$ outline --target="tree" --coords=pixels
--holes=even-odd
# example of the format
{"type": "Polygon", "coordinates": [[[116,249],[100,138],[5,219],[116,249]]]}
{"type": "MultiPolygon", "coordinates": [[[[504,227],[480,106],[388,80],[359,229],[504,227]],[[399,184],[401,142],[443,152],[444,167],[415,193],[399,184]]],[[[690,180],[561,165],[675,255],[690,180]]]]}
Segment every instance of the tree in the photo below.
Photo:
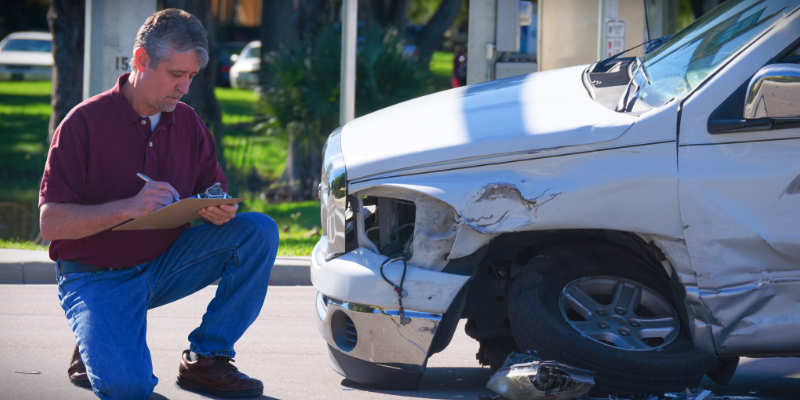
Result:
{"type": "Polygon", "coordinates": [[[283,47],[290,47],[294,45],[298,39],[298,36],[295,28],[296,22],[296,14],[297,10],[294,2],[286,1],[264,1],[262,4],[262,22],[260,31],[261,51],[261,55],[260,78],[261,82],[268,82],[272,80],[268,74],[270,70],[268,66],[268,57],[278,51],[283,47]]]}
{"type": "Polygon", "coordinates": [[[362,2],[359,5],[359,13],[366,16],[376,22],[381,26],[386,27],[393,27],[400,32],[402,32],[407,22],[407,15],[409,8],[410,0],[372,0],[374,1],[362,2]]]}
{"type": "Polygon", "coordinates": [[[695,18],[698,18],[716,6],[721,3],[721,0],[690,0],[693,13],[695,18]]]}
{"type": "Polygon", "coordinates": [[[209,58],[208,65],[195,76],[189,91],[185,98],[186,102],[191,105],[204,121],[213,134],[219,161],[224,169],[224,154],[223,139],[224,133],[221,121],[221,111],[214,92],[216,81],[217,60],[216,37],[216,23],[210,9],[210,4],[206,1],[176,0],[165,0],[163,5],[167,8],[177,8],[185,10],[198,18],[206,28],[209,47],[209,58]]]}
{"type": "MultiPolygon", "coordinates": [[[[329,26],[336,17],[336,9],[332,0],[302,0],[298,1],[265,1],[262,6],[261,52],[261,82],[265,92],[275,93],[275,86],[280,84],[274,74],[275,69],[272,64],[276,57],[311,47],[312,42],[322,29],[329,26]]],[[[283,120],[287,138],[287,159],[281,180],[289,189],[289,200],[301,200],[313,197],[315,184],[319,182],[319,172],[321,168],[321,146],[324,139],[319,137],[320,124],[312,121],[302,121],[288,117],[292,112],[279,112],[279,115],[288,115],[283,120]]],[[[302,70],[304,54],[294,53],[287,58],[297,62],[288,69],[302,70]]],[[[334,79],[338,82],[338,76],[326,77],[326,80],[334,79]]],[[[332,58],[338,66],[338,53],[332,58]]]]}
{"type": "Polygon", "coordinates": [[[416,42],[419,53],[419,59],[425,66],[429,62],[434,52],[441,44],[443,40],[445,31],[452,25],[458,14],[464,0],[442,0],[441,4],[434,15],[424,27],[417,38],[416,42]]]}
{"type": "Polygon", "coordinates": [[[44,30],[48,29],[48,23],[45,17],[51,4],[51,0],[19,0],[17,1],[7,1],[3,2],[0,14],[0,39],[13,32],[24,30],[44,30]]]}
{"type": "Polygon", "coordinates": [[[52,79],[52,111],[49,124],[48,142],[50,141],[57,126],[70,110],[82,100],[82,88],[84,45],[84,0],[53,0],[47,14],[47,19],[50,31],[53,37],[53,49],[54,61],[52,79]]]}
{"type": "MultiPolygon", "coordinates": [[[[341,34],[337,23],[341,2],[332,0],[298,0],[293,2],[265,2],[262,11],[262,82],[263,90],[271,108],[269,112],[275,115],[287,136],[288,142],[286,166],[281,180],[289,189],[290,200],[308,199],[314,195],[321,168],[321,148],[327,135],[338,123],[339,70],[341,34]]],[[[360,114],[426,93],[429,82],[427,66],[431,56],[441,43],[445,32],[454,22],[462,6],[463,0],[443,0],[435,11],[420,35],[418,45],[422,45],[419,63],[403,57],[401,36],[405,33],[406,18],[411,0],[376,0],[359,3],[359,15],[369,21],[359,28],[359,44],[357,74],[357,112],[360,114]]]]}

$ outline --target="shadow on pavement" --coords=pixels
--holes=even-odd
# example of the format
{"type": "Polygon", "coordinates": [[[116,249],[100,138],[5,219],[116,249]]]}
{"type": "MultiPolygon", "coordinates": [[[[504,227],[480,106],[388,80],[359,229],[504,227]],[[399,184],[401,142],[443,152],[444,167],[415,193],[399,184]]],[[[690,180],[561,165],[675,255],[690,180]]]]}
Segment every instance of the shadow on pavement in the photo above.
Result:
{"type": "Polygon", "coordinates": [[[371,388],[346,379],[341,380],[341,386],[344,388],[407,398],[442,399],[465,398],[462,394],[466,391],[476,394],[491,394],[485,387],[486,383],[491,375],[491,371],[487,368],[462,368],[430,367],[426,369],[418,390],[383,390],[371,388]]]}
{"type": "MultiPolygon", "coordinates": [[[[220,397],[214,396],[209,394],[184,388],[179,389],[204,397],[211,399],[223,399],[220,397]]],[[[239,399],[246,400],[279,400],[273,397],[262,395],[258,397],[239,397],[239,399]]],[[[168,398],[157,393],[154,393],[149,400],[169,400],[168,398]]]]}
{"type": "Polygon", "coordinates": [[[719,395],[743,395],[756,396],[762,399],[796,399],[800,390],[800,358],[793,357],[781,358],[742,359],[731,382],[727,385],[718,385],[706,379],[703,385],[719,395]]]}

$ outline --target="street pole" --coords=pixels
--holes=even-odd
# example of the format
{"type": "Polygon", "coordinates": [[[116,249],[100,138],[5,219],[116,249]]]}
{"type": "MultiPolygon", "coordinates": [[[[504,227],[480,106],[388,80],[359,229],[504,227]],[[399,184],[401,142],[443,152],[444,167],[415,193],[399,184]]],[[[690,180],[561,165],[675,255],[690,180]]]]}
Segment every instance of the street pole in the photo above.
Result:
{"type": "Polygon", "coordinates": [[[151,0],[130,2],[125,0],[86,0],[85,5],[84,66],[82,97],[85,99],[108,89],[116,84],[117,78],[121,75],[130,71],[130,63],[135,37],[140,26],[156,9],[156,0],[151,0]]]}
{"type": "Polygon", "coordinates": [[[340,125],[343,125],[354,118],[355,98],[356,68],[356,49],[357,27],[357,13],[358,5],[357,0],[344,0],[342,4],[342,9],[341,13],[342,25],[341,59],[340,92],[340,125]]]}

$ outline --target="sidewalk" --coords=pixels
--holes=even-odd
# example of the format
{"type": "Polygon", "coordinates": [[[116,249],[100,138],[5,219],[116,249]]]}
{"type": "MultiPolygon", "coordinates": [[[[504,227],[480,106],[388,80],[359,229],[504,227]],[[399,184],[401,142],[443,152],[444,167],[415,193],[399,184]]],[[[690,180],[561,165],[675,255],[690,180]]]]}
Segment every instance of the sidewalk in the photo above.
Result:
{"type": "MultiPolygon", "coordinates": [[[[0,249],[0,284],[52,284],[56,283],[55,264],[49,257],[46,250],[0,249]]],[[[309,273],[310,257],[278,257],[272,270],[270,278],[270,285],[286,286],[311,285],[309,273]]]]}

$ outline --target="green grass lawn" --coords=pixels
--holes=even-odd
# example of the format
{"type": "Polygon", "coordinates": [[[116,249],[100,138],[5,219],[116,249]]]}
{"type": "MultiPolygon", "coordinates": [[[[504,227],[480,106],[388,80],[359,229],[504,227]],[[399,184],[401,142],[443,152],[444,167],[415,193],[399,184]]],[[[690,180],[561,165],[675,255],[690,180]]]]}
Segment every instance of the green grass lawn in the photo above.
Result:
{"type": "Polygon", "coordinates": [[[254,122],[255,118],[255,107],[258,101],[258,95],[255,91],[242,89],[237,89],[221,87],[217,87],[214,91],[221,108],[223,125],[229,125],[254,122]]]}
{"type": "Polygon", "coordinates": [[[38,187],[48,150],[47,133],[50,111],[50,82],[8,82],[0,81],[0,202],[15,202],[32,203],[36,201],[38,187]]]}
{"type": "MultiPolygon", "coordinates": [[[[245,179],[255,174],[261,181],[270,182],[279,178],[283,172],[285,166],[287,142],[285,136],[276,134],[266,135],[264,124],[254,125],[258,96],[254,91],[248,90],[217,87],[215,92],[222,111],[222,120],[226,134],[223,138],[224,154],[228,175],[245,179]]],[[[245,189],[237,182],[233,182],[234,189],[245,189]]]]}
{"type": "Polygon", "coordinates": [[[280,232],[280,238],[279,255],[310,255],[314,245],[319,238],[319,229],[320,207],[318,201],[312,201],[272,204],[262,201],[256,201],[251,194],[246,194],[242,211],[255,211],[265,213],[271,216],[277,222],[280,232]]]}

